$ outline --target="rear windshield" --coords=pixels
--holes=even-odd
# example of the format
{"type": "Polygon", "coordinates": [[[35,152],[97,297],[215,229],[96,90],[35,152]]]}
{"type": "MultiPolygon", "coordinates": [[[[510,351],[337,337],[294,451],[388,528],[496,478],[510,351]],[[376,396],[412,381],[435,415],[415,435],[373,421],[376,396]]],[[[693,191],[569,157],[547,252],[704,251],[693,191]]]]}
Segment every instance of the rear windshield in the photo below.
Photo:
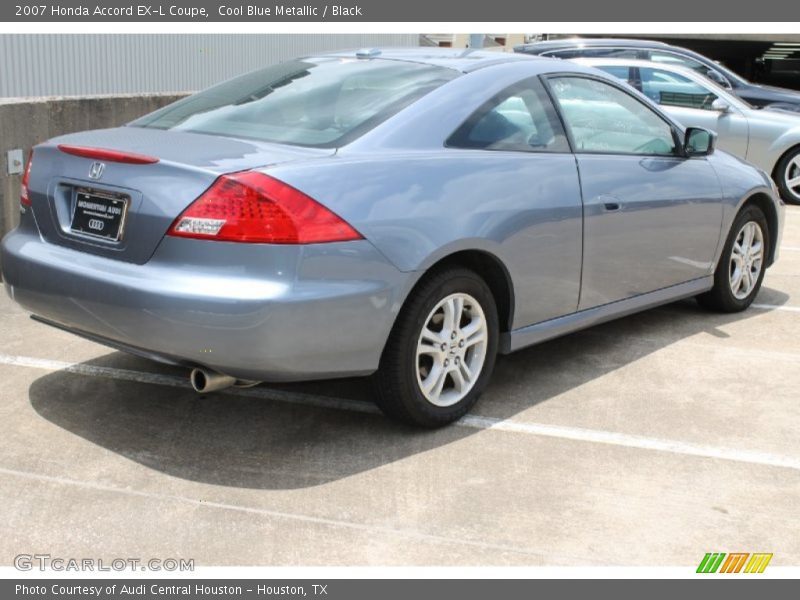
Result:
{"type": "Polygon", "coordinates": [[[436,66],[398,61],[330,58],[316,58],[286,62],[241,76],[176,102],[133,122],[132,126],[255,139],[271,142],[317,147],[338,147],[353,140],[429,92],[459,75],[458,71],[436,66]]]}

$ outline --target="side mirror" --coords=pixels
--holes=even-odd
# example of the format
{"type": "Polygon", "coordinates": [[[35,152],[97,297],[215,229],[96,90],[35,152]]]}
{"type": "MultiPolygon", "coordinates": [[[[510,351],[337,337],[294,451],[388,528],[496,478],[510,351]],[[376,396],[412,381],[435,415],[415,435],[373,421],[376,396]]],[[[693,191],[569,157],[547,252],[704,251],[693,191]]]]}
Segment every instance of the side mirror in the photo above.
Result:
{"type": "Polygon", "coordinates": [[[725,77],[717,71],[710,69],[706,72],[706,75],[710,80],[726,89],[731,89],[731,85],[725,77]]]}
{"type": "Polygon", "coordinates": [[[730,104],[721,98],[716,98],[711,105],[711,109],[718,112],[722,113],[726,113],[730,111],[730,104]]]}
{"type": "Polygon", "coordinates": [[[688,157],[706,156],[710,155],[714,152],[716,140],[716,134],[708,130],[697,127],[690,127],[686,129],[684,137],[684,154],[688,157]]]}

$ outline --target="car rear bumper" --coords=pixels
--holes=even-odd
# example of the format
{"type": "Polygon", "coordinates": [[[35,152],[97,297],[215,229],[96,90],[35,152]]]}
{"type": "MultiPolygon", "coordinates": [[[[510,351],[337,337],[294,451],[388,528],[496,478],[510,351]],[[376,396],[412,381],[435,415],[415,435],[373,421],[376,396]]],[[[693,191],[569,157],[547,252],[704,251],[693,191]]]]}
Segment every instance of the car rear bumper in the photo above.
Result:
{"type": "Polygon", "coordinates": [[[244,380],[285,381],[361,375],[376,371],[382,350],[408,284],[409,275],[398,271],[367,241],[301,246],[248,245],[165,238],[150,261],[141,265],[92,255],[43,241],[31,220],[4,237],[1,249],[4,284],[10,297],[43,321],[116,348],[167,362],[210,368],[244,380]]]}

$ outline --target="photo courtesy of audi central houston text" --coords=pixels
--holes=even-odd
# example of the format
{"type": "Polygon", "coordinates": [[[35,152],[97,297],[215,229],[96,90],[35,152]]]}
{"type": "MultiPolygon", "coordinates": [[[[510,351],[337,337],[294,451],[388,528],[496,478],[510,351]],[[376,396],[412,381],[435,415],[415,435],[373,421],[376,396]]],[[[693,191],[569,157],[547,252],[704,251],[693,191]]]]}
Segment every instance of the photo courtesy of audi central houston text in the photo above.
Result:
{"type": "Polygon", "coordinates": [[[39,320],[133,354],[190,367],[192,384],[199,393],[269,382],[372,375],[379,407],[389,416],[426,428],[457,421],[473,406],[491,378],[496,356],[636,311],[692,296],[712,311],[744,311],[757,295],[765,272],[776,259],[785,209],[769,173],[717,148],[718,133],[700,126],[686,127],[652,101],[598,69],[558,60],[478,51],[378,48],[295,59],[247,74],[188,97],[121,127],[60,136],[33,148],[23,178],[20,225],[2,243],[3,280],[10,296],[39,320]]]}

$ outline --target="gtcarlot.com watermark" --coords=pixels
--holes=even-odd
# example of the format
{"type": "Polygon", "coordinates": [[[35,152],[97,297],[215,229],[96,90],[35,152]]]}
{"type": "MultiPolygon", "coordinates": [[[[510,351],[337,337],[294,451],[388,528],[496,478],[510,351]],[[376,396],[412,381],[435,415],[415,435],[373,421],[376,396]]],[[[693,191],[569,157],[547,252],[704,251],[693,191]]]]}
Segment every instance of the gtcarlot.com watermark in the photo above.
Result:
{"type": "Polygon", "coordinates": [[[20,554],[14,557],[14,567],[19,571],[46,570],[61,572],[122,572],[126,571],[139,572],[145,571],[160,572],[189,572],[194,571],[194,559],[162,558],[153,558],[145,559],[132,557],[104,559],[100,558],[82,558],[53,556],[49,554],[20,554]]]}

